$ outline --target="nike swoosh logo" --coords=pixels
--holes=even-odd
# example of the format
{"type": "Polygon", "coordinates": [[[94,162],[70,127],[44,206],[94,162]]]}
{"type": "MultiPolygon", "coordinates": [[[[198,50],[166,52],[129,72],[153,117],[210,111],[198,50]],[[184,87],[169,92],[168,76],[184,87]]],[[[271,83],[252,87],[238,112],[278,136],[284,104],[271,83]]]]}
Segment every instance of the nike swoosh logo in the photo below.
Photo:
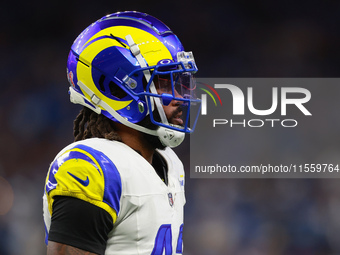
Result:
{"type": "Polygon", "coordinates": [[[81,184],[86,187],[89,185],[89,180],[88,175],[85,180],[83,180],[69,172],[66,172],[81,184]]]}

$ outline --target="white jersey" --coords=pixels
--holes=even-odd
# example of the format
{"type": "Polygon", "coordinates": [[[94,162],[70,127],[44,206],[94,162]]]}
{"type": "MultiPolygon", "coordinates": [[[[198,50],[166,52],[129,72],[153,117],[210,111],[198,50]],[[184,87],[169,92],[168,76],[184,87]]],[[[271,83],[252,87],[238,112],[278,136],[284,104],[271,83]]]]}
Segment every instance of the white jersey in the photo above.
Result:
{"type": "Polygon", "coordinates": [[[46,179],[44,199],[44,219],[46,227],[47,235],[50,227],[52,211],[53,197],[59,195],[75,197],[91,203],[104,209],[112,216],[114,227],[109,234],[105,254],[112,255],[136,254],[141,255],[159,255],[182,254],[183,207],[185,203],[184,186],[184,172],[182,163],[170,148],[158,151],[167,163],[168,171],[168,186],[162,181],[150,163],[145,160],[141,155],[123,143],[99,138],[92,138],[71,144],[61,151],[52,163],[46,179]]]}

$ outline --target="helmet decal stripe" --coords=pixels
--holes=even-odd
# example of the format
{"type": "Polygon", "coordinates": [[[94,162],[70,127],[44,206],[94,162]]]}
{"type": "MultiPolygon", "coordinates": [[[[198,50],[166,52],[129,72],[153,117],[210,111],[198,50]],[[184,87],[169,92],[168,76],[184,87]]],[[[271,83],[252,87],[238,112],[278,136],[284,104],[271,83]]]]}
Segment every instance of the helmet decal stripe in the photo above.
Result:
{"type": "Polygon", "coordinates": [[[116,37],[111,33],[110,35],[112,35],[110,36],[114,38],[112,39],[114,39],[120,43],[125,49],[126,47],[126,42],[125,44],[121,41],[124,41],[120,38],[116,37]]]}

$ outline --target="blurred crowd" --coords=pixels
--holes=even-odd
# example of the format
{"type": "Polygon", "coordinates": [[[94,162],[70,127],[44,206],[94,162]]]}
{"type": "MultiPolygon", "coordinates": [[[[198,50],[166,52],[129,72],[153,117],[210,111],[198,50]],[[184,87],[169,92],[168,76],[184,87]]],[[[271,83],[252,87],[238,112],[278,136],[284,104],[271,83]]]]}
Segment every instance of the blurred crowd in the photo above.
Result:
{"type": "MultiPolygon", "coordinates": [[[[268,1],[211,1],[200,4],[195,1],[170,2],[150,1],[130,1],[129,5],[110,1],[99,0],[90,2],[80,1],[24,1],[3,4],[0,10],[0,75],[1,79],[0,114],[0,255],[46,255],[42,214],[42,199],[45,178],[50,162],[63,147],[72,142],[73,120],[81,108],[69,103],[66,73],[66,63],[68,52],[73,41],[84,28],[97,19],[109,13],[126,10],[138,10],[154,15],[166,23],[178,36],[188,51],[192,49],[199,69],[199,77],[339,77],[340,2],[332,0],[320,1],[286,1],[282,2],[268,1]]],[[[340,254],[340,179],[192,179],[187,171],[186,186],[187,205],[185,217],[184,250],[187,255],[306,255],[340,254]]],[[[333,145],[327,153],[337,156],[340,149],[339,129],[340,123],[334,115],[334,121],[326,129],[329,138],[312,145],[315,150],[331,140],[333,145]]],[[[177,151],[187,168],[189,164],[188,139],[177,151]]],[[[308,141],[302,140],[296,157],[304,157],[310,150],[308,141]]],[[[264,157],[275,157],[270,150],[262,151],[264,157]]],[[[225,142],[231,146],[239,141],[235,137],[225,142]]],[[[294,143],[296,137],[285,137],[285,143],[294,143]]],[[[224,156],[236,157],[231,153],[224,156]]]]}

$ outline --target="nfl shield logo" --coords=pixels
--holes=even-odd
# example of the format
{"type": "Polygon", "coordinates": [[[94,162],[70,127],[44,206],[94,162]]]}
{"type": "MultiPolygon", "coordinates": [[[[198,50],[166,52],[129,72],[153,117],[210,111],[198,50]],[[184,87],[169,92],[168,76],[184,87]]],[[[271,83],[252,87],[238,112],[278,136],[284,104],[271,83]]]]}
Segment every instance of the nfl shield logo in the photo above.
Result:
{"type": "Polygon", "coordinates": [[[172,207],[174,203],[172,193],[168,193],[168,197],[170,206],[172,207]]]}

